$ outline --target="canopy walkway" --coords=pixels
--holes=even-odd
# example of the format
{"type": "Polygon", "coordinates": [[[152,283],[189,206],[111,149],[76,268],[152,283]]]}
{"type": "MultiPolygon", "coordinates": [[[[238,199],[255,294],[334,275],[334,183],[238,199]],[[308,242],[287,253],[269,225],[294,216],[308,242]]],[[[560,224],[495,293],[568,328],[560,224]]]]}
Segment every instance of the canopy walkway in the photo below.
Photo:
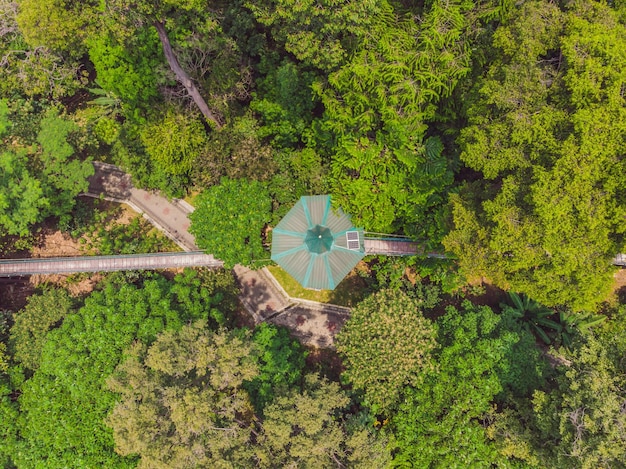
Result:
{"type": "MultiPolygon", "coordinates": [[[[424,255],[431,258],[446,258],[445,254],[430,252],[432,253],[424,253],[422,245],[408,238],[400,236],[394,236],[386,235],[390,237],[364,237],[364,246],[366,255],[406,256],[417,255],[424,255]]],[[[626,254],[617,254],[613,261],[613,265],[626,267],[626,254]]]]}
{"type": "Polygon", "coordinates": [[[418,254],[436,258],[445,258],[446,256],[440,253],[425,253],[422,245],[408,238],[400,236],[393,236],[388,235],[387,237],[364,237],[364,247],[366,255],[406,256],[416,255],[418,254]]]}
{"type": "Polygon", "coordinates": [[[10,277],[37,274],[48,274],[115,271],[128,270],[150,270],[172,268],[195,267],[201,266],[208,267],[220,267],[224,264],[212,256],[199,251],[192,252],[181,252],[107,256],[92,256],[45,258],[13,259],[0,260],[0,277],[10,277]]]}

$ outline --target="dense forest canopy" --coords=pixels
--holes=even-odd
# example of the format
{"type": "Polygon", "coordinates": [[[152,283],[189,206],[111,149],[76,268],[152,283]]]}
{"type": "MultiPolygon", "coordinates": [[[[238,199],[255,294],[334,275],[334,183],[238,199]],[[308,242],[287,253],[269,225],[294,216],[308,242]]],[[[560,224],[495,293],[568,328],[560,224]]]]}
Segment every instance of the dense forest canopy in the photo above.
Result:
{"type": "Polygon", "coordinates": [[[256,268],[268,263],[272,229],[302,195],[327,194],[366,231],[407,237],[447,259],[370,257],[359,272],[366,290],[337,339],[336,370],[291,338],[286,330],[264,323],[254,328],[241,326],[236,284],[229,271],[187,271],[176,276],[134,272],[101,276],[93,291],[78,296],[54,284],[37,289],[22,305],[10,306],[11,288],[0,283],[0,463],[7,467],[164,467],[485,467],[626,468],[626,309],[623,290],[615,286],[613,257],[626,250],[626,2],[619,0],[301,0],[0,0],[0,252],[5,258],[29,251],[45,223],[76,239],[87,235],[86,249],[105,254],[161,249],[165,246],[139,222],[108,227],[107,216],[77,202],[97,160],[118,165],[131,174],[136,186],[194,200],[191,231],[201,246],[231,267],[239,263],[256,268]]]}

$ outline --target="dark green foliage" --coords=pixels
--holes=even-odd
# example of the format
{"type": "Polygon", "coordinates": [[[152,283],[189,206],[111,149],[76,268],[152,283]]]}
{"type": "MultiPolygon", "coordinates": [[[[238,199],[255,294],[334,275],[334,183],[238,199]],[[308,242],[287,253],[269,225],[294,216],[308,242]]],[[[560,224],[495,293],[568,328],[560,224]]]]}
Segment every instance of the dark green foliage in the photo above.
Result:
{"type": "Polygon", "coordinates": [[[196,158],[192,175],[192,182],[201,187],[207,187],[218,184],[222,176],[233,179],[244,178],[261,181],[265,181],[271,178],[276,172],[277,166],[271,147],[265,144],[259,136],[259,123],[249,115],[245,115],[234,119],[229,126],[218,132],[214,132],[209,135],[206,147],[196,158]]]}
{"type": "Polygon", "coordinates": [[[396,437],[398,453],[396,457],[398,464],[411,464],[417,467],[453,467],[461,465],[465,467],[487,467],[500,459],[495,447],[489,440],[480,422],[492,411],[492,402],[497,394],[503,390],[499,375],[507,366],[505,359],[507,352],[517,340],[514,334],[498,328],[500,318],[487,307],[477,307],[465,301],[462,312],[452,307],[448,308],[445,315],[439,319],[437,339],[440,348],[431,359],[437,364],[437,369],[426,373],[421,383],[404,391],[405,398],[391,421],[392,429],[396,437]]]}
{"type": "Polygon", "coordinates": [[[194,234],[198,246],[224,262],[226,268],[231,268],[236,264],[257,267],[263,266],[260,262],[269,259],[269,253],[263,247],[262,231],[271,218],[270,209],[271,200],[263,184],[255,181],[248,181],[244,179],[234,180],[223,178],[220,184],[204,191],[196,200],[196,209],[190,216],[192,223],[189,231],[194,234]]]}
{"type": "Polygon", "coordinates": [[[122,358],[123,353],[136,339],[149,344],[163,329],[178,329],[187,321],[202,318],[206,320],[213,305],[213,299],[199,291],[191,295],[179,286],[171,285],[164,279],[156,277],[152,280],[146,280],[140,287],[127,283],[120,277],[121,283],[107,282],[103,291],[93,293],[77,313],[67,316],[60,327],[49,332],[42,350],[39,367],[31,378],[21,386],[19,432],[20,438],[9,453],[19,467],[34,467],[44,461],[47,467],[87,466],[134,467],[133,458],[123,458],[114,453],[112,434],[103,424],[103,420],[116,401],[115,396],[105,389],[104,382],[122,358]]]}
{"type": "MultiPolygon", "coordinates": [[[[518,458],[534,467],[577,468],[594,468],[623,467],[626,463],[625,438],[622,430],[625,424],[624,406],[625,398],[623,373],[617,373],[622,360],[615,361],[611,347],[613,340],[599,339],[591,335],[573,343],[572,350],[559,357],[560,364],[557,368],[556,386],[548,390],[535,392],[530,403],[519,403],[515,411],[496,414],[493,425],[493,433],[497,442],[505,452],[518,458]]],[[[616,342],[623,343],[623,334],[616,342]]]]}
{"type": "Polygon", "coordinates": [[[505,310],[513,317],[521,321],[529,330],[536,334],[545,344],[550,344],[551,340],[548,332],[557,333],[561,332],[561,325],[549,317],[556,316],[554,311],[542,305],[523,294],[519,295],[514,292],[509,292],[509,297],[513,306],[506,305],[502,305],[505,310]]]}
{"type": "Polygon", "coordinates": [[[257,99],[251,101],[250,108],[260,115],[262,125],[259,129],[258,134],[261,138],[269,137],[274,145],[280,147],[289,147],[297,145],[303,140],[303,136],[312,119],[312,112],[315,104],[311,86],[315,78],[314,73],[301,71],[292,61],[286,61],[275,69],[266,65],[269,74],[258,85],[257,99]]]}
{"type": "Polygon", "coordinates": [[[259,375],[243,386],[249,392],[256,409],[259,413],[274,400],[276,394],[283,393],[301,381],[305,361],[306,353],[298,342],[291,338],[287,329],[263,322],[257,327],[252,337],[252,341],[256,344],[259,354],[259,375]]]}
{"type": "Polygon", "coordinates": [[[273,201],[272,224],[276,225],[302,196],[322,194],[326,192],[324,183],[325,169],[321,156],[314,150],[310,148],[305,148],[301,150],[291,150],[285,149],[273,155],[279,169],[268,183],[268,189],[273,201]]]}

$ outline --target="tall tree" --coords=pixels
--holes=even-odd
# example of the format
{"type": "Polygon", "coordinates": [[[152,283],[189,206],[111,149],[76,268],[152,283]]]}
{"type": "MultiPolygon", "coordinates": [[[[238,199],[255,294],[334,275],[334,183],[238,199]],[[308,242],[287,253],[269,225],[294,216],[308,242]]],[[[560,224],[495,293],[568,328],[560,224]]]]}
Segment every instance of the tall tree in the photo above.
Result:
{"type": "Polygon", "coordinates": [[[241,179],[235,180],[223,178],[220,184],[207,189],[197,198],[196,209],[190,216],[192,224],[189,232],[194,234],[198,246],[225,262],[225,268],[231,268],[237,264],[260,267],[260,262],[267,260],[269,253],[263,248],[262,230],[271,217],[271,201],[264,185],[258,182],[241,179]]]}
{"type": "Polygon", "coordinates": [[[455,228],[445,241],[445,247],[459,257],[462,271],[469,276],[484,275],[505,288],[513,288],[549,306],[567,303],[576,309],[591,310],[608,295],[612,280],[611,258],[624,246],[626,228],[623,222],[626,207],[624,143],[625,101],[621,89],[625,86],[626,54],[626,26],[611,7],[597,1],[572,3],[563,11],[553,2],[537,1],[522,4],[513,20],[496,31],[493,44],[497,55],[489,69],[466,98],[469,126],[461,134],[462,158],[468,166],[483,173],[490,182],[482,189],[468,185],[452,201],[455,228]]]}
{"type": "Polygon", "coordinates": [[[42,464],[49,468],[75,466],[92,467],[134,467],[137,459],[123,457],[114,452],[113,434],[104,424],[103,420],[116,403],[116,396],[106,389],[105,381],[122,359],[124,352],[136,339],[149,344],[163,329],[179,329],[185,322],[202,318],[206,320],[214,300],[210,295],[198,295],[193,303],[201,303],[196,307],[190,308],[179,306],[178,295],[165,279],[146,280],[139,286],[129,283],[121,274],[116,282],[108,282],[102,291],[93,292],[85,301],[85,305],[75,314],[67,316],[60,327],[47,333],[37,370],[20,388],[19,404],[18,439],[9,451],[17,467],[36,467],[42,464]]]}
{"type": "Polygon", "coordinates": [[[435,329],[431,322],[423,317],[420,308],[421,301],[411,298],[400,290],[383,290],[365,299],[353,309],[351,316],[337,337],[337,349],[345,357],[346,371],[344,375],[355,388],[364,391],[365,403],[377,413],[389,412],[402,398],[402,391],[405,386],[419,386],[427,372],[433,370],[435,365],[431,358],[431,353],[435,346],[435,329]]]}
{"type": "Polygon", "coordinates": [[[250,418],[251,403],[242,387],[244,381],[254,379],[258,372],[255,346],[248,338],[236,333],[222,331],[217,333],[207,330],[203,321],[182,327],[180,331],[163,332],[149,348],[141,344],[133,344],[126,360],[108,380],[108,388],[123,395],[107,418],[107,424],[112,428],[117,452],[123,455],[140,455],[139,468],[166,468],[250,466],[251,454],[245,449],[252,433],[250,418]]]}
{"type": "Polygon", "coordinates": [[[44,197],[44,191],[39,180],[32,176],[26,165],[26,159],[24,155],[20,155],[9,152],[1,152],[0,157],[0,233],[15,235],[26,235],[31,225],[40,220],[42,211],[49,207],[49,200],[44,197]]]}
{"type": "Polygon", "coordinates": [[[73,312],[73,302],[66,290],[55,288],[49,288],[38,294],[29,297],[27,305],[14,315],[14,323],[11,328],[10,341],[14,359],[30,370],[36,370],[39,366],[42,351],[49,331],[55,327],[59,326],[65,316],[73,312]]]}
{"type": "Polygon", "coordinates": [[[405,397],[397,412],[391,419],[391,427],[398,445],[396,459],[398,464],[411,464],[417,467],[488,467],[502,459],[493,443],[489,439],[481,423],[492,411],[492,401],[503,389],[501,375],[509,367],[507,357],[512,346],[518,339],[511,333],[498,327],[500,319],[489,307],[479,307],[465,301],[462,312],[451,306],[438,321],[438,338],[439,348],[432,360],[437,363],[437,369],[426,376],[419,385],[405,390],[405,397]]]}
{"type": "Polygon", "coordinates": [[[384,439],[377,439],[375,435],[366,428],[342,422],[338,415],[349,405],[350,400],[337,383],[325,381],[314,375],[306,375],[302,391],[294,390],[278,398],[264,409],[264,418],[261,432],[258,437],[257,459],[260,467],[299,467],[303,468],[332,467],[379,468],[386,467],[389,458],[384,439]]]}

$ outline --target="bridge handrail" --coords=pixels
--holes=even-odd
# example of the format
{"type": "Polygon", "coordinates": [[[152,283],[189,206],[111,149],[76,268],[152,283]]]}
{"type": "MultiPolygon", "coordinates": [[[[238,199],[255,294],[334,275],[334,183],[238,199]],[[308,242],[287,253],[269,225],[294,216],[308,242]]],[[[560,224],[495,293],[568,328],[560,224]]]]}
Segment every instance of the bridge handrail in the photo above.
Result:
{"type": "Polygon", "coordinates": [[[45,261],[48,262],[63,262],[75,260],[82,260],[99,259],[103,260],[108,259],[139,258],[164,257],[168,257],[184,255],[209,255],[202,251],[188,251],[186,252],[170,252],[148,253],[125,254],[117,255],[86,255],[80,256],[58,257],[25,258],[19,259],[0,259],[0,264],[14,264],[21,263],[25,264],[45,261]]]}

